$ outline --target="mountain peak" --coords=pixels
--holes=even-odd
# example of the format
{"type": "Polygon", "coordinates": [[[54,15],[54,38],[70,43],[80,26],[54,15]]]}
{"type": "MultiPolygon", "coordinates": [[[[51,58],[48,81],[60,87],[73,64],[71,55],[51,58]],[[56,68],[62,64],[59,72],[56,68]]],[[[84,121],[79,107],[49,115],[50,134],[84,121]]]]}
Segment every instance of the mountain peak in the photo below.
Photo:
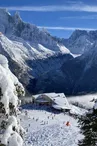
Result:
{"type": "Polygon", "coordinates": [[[70,39],[74,39],[75,40],[79,37],[85,35],[87,35],[89,33],[85,30],[81,30],[77,29],[77,31],[76,29],[70,37],[70,39]]]}
{"type": "Polygon", "coordinates": [[[15,24],[16,22],[17,24],[22,21],[22,20],[18,11],[16,11],[14,15],[15,24]]]}
{"type": "Polygon", "coordinates": [[[0,8],[0,12],[8,12],[6,8],[0,8]]]}

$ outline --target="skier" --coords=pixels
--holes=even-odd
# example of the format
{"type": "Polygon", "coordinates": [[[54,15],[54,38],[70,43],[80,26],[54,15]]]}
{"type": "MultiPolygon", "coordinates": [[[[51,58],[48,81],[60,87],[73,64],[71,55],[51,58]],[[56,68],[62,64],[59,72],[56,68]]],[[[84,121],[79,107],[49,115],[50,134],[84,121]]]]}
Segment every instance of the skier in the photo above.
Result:
{"type": "Polygon", "coordinates": [[[66,126],[70,126],[70,122],[68,120],[66,123],[66,126]]]}

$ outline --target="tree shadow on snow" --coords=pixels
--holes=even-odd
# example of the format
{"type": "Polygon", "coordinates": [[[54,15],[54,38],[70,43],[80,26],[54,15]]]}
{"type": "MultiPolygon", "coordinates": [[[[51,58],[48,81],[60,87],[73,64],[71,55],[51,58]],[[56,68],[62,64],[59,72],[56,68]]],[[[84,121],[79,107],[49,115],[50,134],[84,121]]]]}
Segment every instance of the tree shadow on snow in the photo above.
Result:
{"type": "Polygon", "coordinates": [[[49,105],[37,105],[30,103],[27,104],[23,105],[22,104],[21,108],[27,110],[32,110],[45,111],[55,114],[59,114],[63,112],[58,110],[57,110],[52,107],[49,105]]]}

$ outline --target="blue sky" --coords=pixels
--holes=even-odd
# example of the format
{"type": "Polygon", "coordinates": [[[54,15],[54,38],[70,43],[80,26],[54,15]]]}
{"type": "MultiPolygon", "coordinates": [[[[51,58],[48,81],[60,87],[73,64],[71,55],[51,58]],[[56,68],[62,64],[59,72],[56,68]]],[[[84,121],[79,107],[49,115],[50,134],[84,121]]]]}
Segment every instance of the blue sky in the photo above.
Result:
{"type": "Polygon", "coordinates": [[[20,15],[23,20],[24,21],[32,23],[36,25],[40,28],[44,27],[45,28],[53,35],[55,36],[62,37],[66,38],[70,36],[72,32],[76,29],[80,29],[93,30],[97,29],[97,0],[0,0],[0,7],[6,7],[10,12],[10,13],[14,14],[15,11],[19,11],[20,15]]]}

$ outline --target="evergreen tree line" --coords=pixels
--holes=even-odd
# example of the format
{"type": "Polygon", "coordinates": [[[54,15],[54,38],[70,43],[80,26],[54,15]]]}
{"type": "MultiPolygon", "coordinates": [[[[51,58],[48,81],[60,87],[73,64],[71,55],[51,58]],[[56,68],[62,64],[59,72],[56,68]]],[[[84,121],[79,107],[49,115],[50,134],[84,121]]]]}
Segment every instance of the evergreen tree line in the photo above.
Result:
{"type": "Polygon", "coordinates": [[[97,110],[92,109],[94,110],[90,111],[83,116],[82,115],[79,119],[79,125],[81,126],[80,129],[81,127],[81,132],[84,136],[84,137],[81,141],[80,140],[78,145],[81,146],[97,146],[97,110]]]}

